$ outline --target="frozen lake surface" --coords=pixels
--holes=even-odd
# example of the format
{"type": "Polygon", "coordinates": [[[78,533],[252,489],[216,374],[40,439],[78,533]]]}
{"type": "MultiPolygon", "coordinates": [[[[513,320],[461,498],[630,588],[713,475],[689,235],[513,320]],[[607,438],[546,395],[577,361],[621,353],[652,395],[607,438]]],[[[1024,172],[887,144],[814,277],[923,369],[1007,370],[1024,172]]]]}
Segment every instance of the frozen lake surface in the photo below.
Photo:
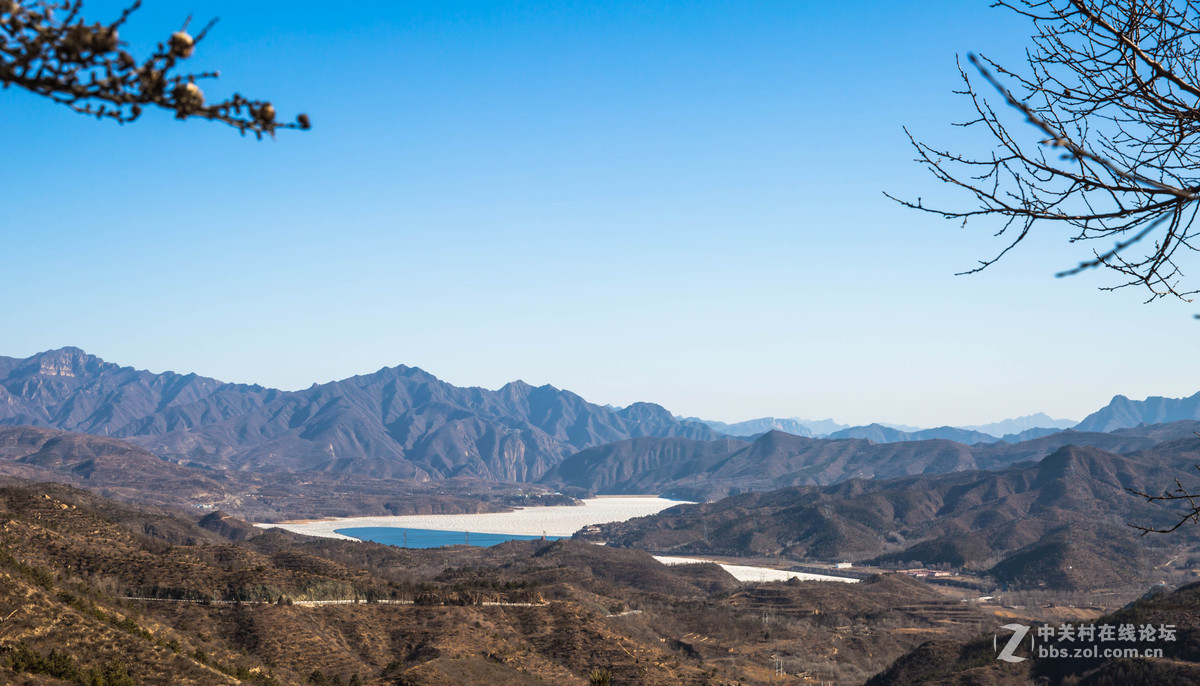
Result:
{"type": "MultiPolygon", "coordinates": [[[[462,532],[414,529],[403,529],[392,527],[364,527],[360,528],[340,528],[335,532],[361,541],[370,541],[405,548],[422,549],[464,544],[480,547],[487,547],[511,540],[540,540],[541,536],[471,532],[462,532]]],[[[560,537],[547,535],[546,540],[556,540],[560,537]]]]}
{"type": "MultiPolygon", "coordinates": [[[[394,545],[417,544],[421,536],[441,533],[446,534],[434,544],[449,545],[467,542],[474,544],[493,544],[505,539],[533,537],[568,537],[588,525],[625,521],[636,517],[647,516],[684,502],[655,497],[611,496],[583,500],[580,506],[527,507],[503,513],[353,517],[322,520],[259,524],[263,528],[278,527],[301,534],[350,540],[376,540],[394,545]],[[361,538],[338,533],[342,529],[361,534],[361,538]],[[385,536],[378,529],[393,529],[395,536],[385,536]],[[368,536],[364,528],[373,530],[368,536]]],[[[759,567],[717,563],[738,580],[745,582],[785,581],[792,578],[815,581],[833,581],[853,583],[858,579],[795,572],[759,567]]],[[[654,556],[665,564],[681,564],[709,562],[700,558],[654,556]]],[[[430,547],[427,543],[409,547],[430,547]]]]}
{"type": "MultiPolygon", "coordinates": [[[[741,565],[732,565],[717,562],[721,567],[737,580],[744,582],[761,582],[786,581],[792,578],[797,578],[804,581],[832,581],[850,583],[856,583],[858,579],[845,577],[821,575],[801,572],[795,572],[762,567],[741,565]]],[[[712,561],[696,558],[661,556],[652,556],[657,560],[667,565],[700,563],[712,561]]]]}
{"type": "Polygon", "coordinates": [[[340,529],[374,527],[531,536],[551,536],[568,537],[587,525],[625,521],[636,517],[647,516],[683,502],[654,497],[614,496],[585,499],[580,506],[529,507],[501,513],[356,517],[300,522],[288,522],[256,525],[265,528],[277,527],[306,535],[356,540],[336,532],[340,529]]]}

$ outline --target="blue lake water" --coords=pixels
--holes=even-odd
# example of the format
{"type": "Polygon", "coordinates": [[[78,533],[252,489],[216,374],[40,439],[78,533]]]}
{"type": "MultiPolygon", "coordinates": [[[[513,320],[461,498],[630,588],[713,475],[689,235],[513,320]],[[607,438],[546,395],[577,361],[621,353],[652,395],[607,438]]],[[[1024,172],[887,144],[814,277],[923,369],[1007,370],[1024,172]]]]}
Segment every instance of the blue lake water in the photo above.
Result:
{"type": "MultiPolygon", "coordinates": [[[[466,543],[475,546],[488,547],[512,540],[538,540],[544,537],[537,535],[523,535],[465,532],[457,532],[421,529],[403,529],[391,527],[338,528],[335,533],[366,541],[408,548],[433,548],[466,543]]],[[[544,536],[549,540],[555,540],[564,537],[558,536],[544,536]]]]}

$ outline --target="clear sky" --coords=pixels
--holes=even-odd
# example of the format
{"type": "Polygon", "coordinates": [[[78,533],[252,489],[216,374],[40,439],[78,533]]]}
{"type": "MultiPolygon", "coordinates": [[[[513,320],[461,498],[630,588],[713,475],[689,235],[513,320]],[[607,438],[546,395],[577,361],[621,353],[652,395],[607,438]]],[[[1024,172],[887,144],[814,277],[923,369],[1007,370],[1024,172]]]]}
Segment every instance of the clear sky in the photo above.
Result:
{"type": "MultiPolygon", "coordinates": [[[[0,91],[3,300],[0,309],[0,355],[19,356],[71,344],[123,365],[294,389],[398,364],[417,365],[452,383],[495,388],[513,379],[568,388],[597,403],[657,402],[680,414],[732,421],[767,415],[932,425],[982,423],[1038,411],[1078,420],[1117,394],[1183,396],[1200,390],[1197,305],[1173,302],[1143,305],[1140,292],[1102,293],[1105,273],[1057,281],[1052,274],[1089,256],[1060,235],[1037,236],[1004,262],[976,277],[953,276],[1002,247],[983,227],[967,228],[905,210],[881,193],[954,199],[913,162],[902,125],[927,140],[987,149],[949,124],[967,115],[956,88],[955,56],[970,51],[1019,59],[1030,31],[1024,21],[977,0],[913,2],[534,2],[184,3],[148,0],[123,35],[138,49],[176,29],[188,14],[221,20],[192,62],[195,69],[219,68],[223,79],[203,86],[211,98],[237,91],[274,100],[281,115],[309,112],[315,128],[260,144],[220,125],[153,112],[127,127],[93,120],[14,89],[0,91]]],[[[88,17],[112,19],[119,3],[89,2],[88,17]]]]}

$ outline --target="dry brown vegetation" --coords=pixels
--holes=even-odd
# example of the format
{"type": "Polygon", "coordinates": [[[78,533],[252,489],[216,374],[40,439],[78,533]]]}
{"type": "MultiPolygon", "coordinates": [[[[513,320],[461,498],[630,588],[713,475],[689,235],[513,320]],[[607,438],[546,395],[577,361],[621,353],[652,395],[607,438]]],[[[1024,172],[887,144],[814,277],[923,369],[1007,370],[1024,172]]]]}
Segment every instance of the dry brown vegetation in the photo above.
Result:
{"type": "Polygon", "coordinates": [[[1064,447],[1040,461],[1019,463],[998,472],[976,471],[886,479],[854,480],[819,488],[807,487],[745,493],[715,502],[673,507],[654,516],[603,525],[599,531],[575,536],[666,554],[756,556],[803,562],[850,561],[893,569],[920,566],[962,570],[987,577],[994,586],[1011,590],[1108,591],[1141,590],[1165,579],[1180,582],[1178,566],[1169,570],[1168,562],[1186,559],[1200,543],[1200,532],[1182,529],[1174,537],[1142,538],[1128,523],[1172,521],[1170,511],[1144,502],[1126,492],[1190,470],[1200,450],[1200,439],[1171,441],[1123,456],[1092,448],[1064,447]]]}
{"type": "MultiPolygon", "coordinates": [[[[1126,649],[1158,648],[1164,652],[1160,658],[1117,659],[1070,657],[1042,658],[1022,647],[1015,654],[1028,659],[1018,663],[997,661],[991,633],[970,640],[938,639],[924,643],[868,682],[868,686],[886,686],[921,683],[986,685],[1065,684],[1086,684],[1090,686],[1123,686],[1129,684],[1195,684],[1200,675],[1200,585],[1193,584],[1169,593],[1150,594],[1127,607],[1098,617],[1090,617],[1082,623],[1097,625],[1171,625],[1176,628],[1175,640],[1148,642],[1115,641],[1100,644],[1105,648],[1126,649]]],[[[1037,622],[1059,623],[1044,617],[1037,622]]]]}
{"type": "Polygon", "coordinates": [[[572,541],[513,542],[485,549],[462,546],[431,550],[407,550],[374,544],[307,538],[276,530],[242,540],[249,532],[233,518],[119,504],[63,485],[10,482],[0,495],[0,683],[25,683],[81,683],[112,670],[108,683],[120,683],[124,673],[137,684],[307,683],[422,684],[586,684],[594,670],[608,671],[612,684],[776,684],[771,655],[781,655],[791,683],[804,683],[795,673],[839,683],[857,683],[930,636],[973,636],[985,615],[945,600],[919,582],[889,577],[858,585],[807,583],[743,586],[715,565],[667,567],[636,550],[610,549],[572,541]],[[304,601],[358,599],[358,604],[311,606],[304,601]],[[190,602],[129,600],[130,596],[185,600],[190,602]]]}

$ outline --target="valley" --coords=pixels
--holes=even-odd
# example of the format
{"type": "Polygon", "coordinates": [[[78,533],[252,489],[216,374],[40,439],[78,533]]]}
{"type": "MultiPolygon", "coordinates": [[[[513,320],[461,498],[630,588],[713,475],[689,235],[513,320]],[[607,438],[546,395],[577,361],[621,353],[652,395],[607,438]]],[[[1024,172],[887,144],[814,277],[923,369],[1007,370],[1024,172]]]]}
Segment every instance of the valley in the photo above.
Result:
{"type": "MultiPolygon", "coordinates": [[[[949,664],[929,652],[930,640],[962,655],[1006,621],[1092,621],[1141,598],[1149,587],[1188,589],[1200,573],[1200,533],[1186,526],[1170,537],[1141,537],[1131,525],[1164,528],[1179,520],[1180,510],[1131,495],[1191,480],[1200,461],[1200,421],[1190,400],[1115,401],[1074,428],[1028,428],[990,442],[976,429],[903,430],[881,425],[841,428],[821,438],[785,433],[773,419],[762,434],[734,437],[645,403],[619,409],[594,406],[567,391],[512,383],[496,391],[452,387],[415,368],[398,367],[293,393],[117,367],[69,347],[24,360],[0,359],[0,474],[4,521],[0,568],[11,586],[0,635],[0,673],[38,683],[127,674],[138,683],[358,683],[383,685],[461,683],[587,683],[603,672],[615,683],[766,684],[780,671],[794,683],[887,684],[983,666],[974,658],[949,664]],[[428,549],[349,540],[346,533],[397,541],[390,532],[455,532],[428,549]],[[486,535],[529,537],[480,547],[486,535]]],[[[1000,671],[986,678],[1021,679],[1030,673],[1000,671]]]]}
{"type": "Polygon", "coordinates": [[[1196,266],[1200,242],[1200,2],[1033,0],[894,2],[221,2],[0,0],[0,255],[0,686],[1187,686],[1200,683],[1200,381],[1196,266]]]}
{"type": "Polygon", "coordinates": [[[375,544],[301,537],[276,529],[242,536],[246,526],[205,517],[197,520],[154,507],[120,505],[79,490],[51,484],[23,484],[9,479],[0,492],[0,609],[4,609],[0,679],[53,683],[50,677],[95,671],[130,675],[138,684],[307,683],[317,675],[372,684],[437,684],[454,678],[467,682],[586,684],[592,671],[606,671],[616,683],[771,684],[770,654],[786,654],[787,670],[846,684],[857,683],[930,635],[969,637],[987,616],[908,578],[875,577],[858,584],[792,582],[744,587],[715,564],[662,565],[645,553],[571,542],[511,542],[488,548],[461,546],[411,551],[375,544]],[[879,627],[907,627],[906,633],[879,633],[879,627]]]}

